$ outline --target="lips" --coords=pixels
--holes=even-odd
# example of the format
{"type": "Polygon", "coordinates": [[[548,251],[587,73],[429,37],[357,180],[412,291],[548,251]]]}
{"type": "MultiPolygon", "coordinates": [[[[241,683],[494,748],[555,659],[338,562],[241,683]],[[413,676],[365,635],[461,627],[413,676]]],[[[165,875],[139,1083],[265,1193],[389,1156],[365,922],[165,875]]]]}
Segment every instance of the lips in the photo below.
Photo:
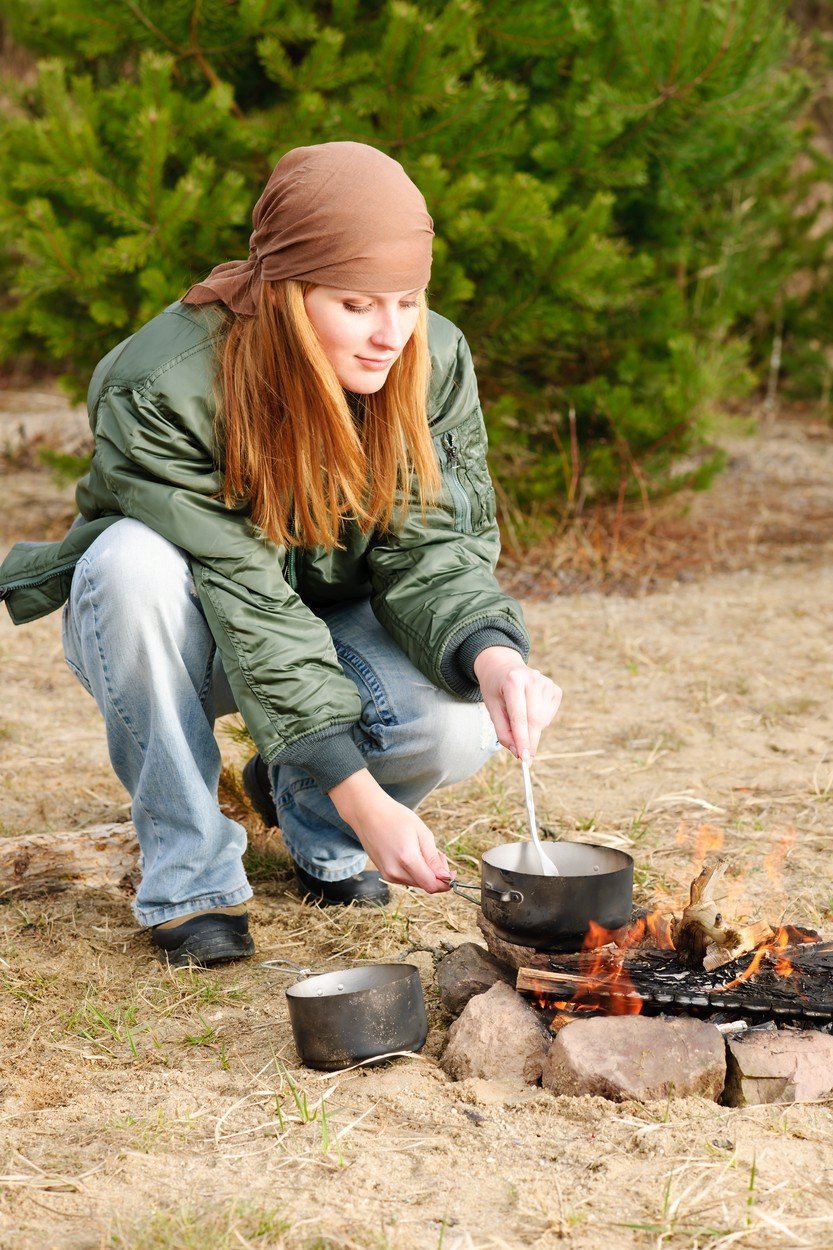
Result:
{"type": "Polygon", "coordinates": [[[360,364],[369,369],[380,370],[388,367],[394,362],[394,357],[382,360],[370,358],[365,358],[357,355],[356,358],[360,364]]]}

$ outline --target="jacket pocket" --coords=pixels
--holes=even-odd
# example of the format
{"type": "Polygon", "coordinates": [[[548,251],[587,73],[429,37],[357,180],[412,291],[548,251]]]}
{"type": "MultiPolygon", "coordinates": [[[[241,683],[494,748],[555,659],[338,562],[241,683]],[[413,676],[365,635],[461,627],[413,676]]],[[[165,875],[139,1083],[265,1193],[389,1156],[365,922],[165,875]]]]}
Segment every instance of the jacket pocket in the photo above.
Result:
{"type": "Polygon", "coordinates": [[[486,460],[487,438],[482,413],[478,409],[461,424],[435,437],[434,442],[439,456],[443,481],[449,493],[454,509],[454,525],[460,532],[477,533],[489,527],[494,521],[496,513],[496,500],[486,460]]]}

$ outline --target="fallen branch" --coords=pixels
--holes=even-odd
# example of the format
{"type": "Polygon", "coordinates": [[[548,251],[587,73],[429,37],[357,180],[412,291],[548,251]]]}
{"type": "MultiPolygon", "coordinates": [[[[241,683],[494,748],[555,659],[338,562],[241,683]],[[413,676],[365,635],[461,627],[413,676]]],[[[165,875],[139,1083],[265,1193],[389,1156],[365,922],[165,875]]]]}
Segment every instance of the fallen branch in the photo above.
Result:
{"type": "Polygon", "coordinates": [[[0,897],[17,896],[61,891],[70,888],[133,890],[138,882],[138,843],[132,822],[97,825],[86,829],[32,834],[0,838],[0,897]]]}

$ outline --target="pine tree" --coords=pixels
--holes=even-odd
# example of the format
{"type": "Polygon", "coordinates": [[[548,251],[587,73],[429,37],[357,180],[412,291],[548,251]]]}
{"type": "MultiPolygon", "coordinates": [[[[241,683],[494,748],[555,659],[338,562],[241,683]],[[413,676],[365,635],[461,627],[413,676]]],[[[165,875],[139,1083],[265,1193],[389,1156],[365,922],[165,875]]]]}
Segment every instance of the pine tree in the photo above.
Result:
{"type": "Polygon", "coordinates": [[[601,490],[635,492],[666,481],[678,456],[696,446],[707,407],[748,382],[746,341],[741,335],[768,300],[771,307],[805,244],[800,231],[786,238],[772,205],[772,188],[786,178],[802,139],[795,122],[807,90],[803,76],[789,64],[795,35],[776,0],[488,0],[294,2],[290,0],[135,0],[125,7],[74,0],[3,0],[12,37],[44,59],[34,86],[7,86],[11,106],[0,114],[0,251],[8,299],[0,312],[4,355],[29,350],[56,364],[81,388],[101,351],[179,294],[218,260],[246,254],[251,207],[273,163],[292,146],[344,137],[374,143],[399,159],[425,192],[438,231],[430,302],[464,329],[475,352],[494,450],[516,497],[545,507],[601,490]]]}

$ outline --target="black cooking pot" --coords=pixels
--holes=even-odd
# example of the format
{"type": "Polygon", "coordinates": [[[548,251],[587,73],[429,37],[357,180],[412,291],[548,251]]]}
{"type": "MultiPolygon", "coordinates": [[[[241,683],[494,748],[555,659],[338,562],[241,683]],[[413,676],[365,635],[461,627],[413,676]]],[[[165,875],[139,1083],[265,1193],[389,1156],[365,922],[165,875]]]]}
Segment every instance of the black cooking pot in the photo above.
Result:
{"type": "Polygon", "coordinates": [[[426,1041],[428,1025],[418,969],[413,964],[390,963],[364,966],[312,976],[286,989],[292,1031],[299,1056],[306,1067],[331,1071],[401,1052],[418,1052],[426,1041]]]}
{"type": "Polygon", "coordinates": [[[536,850],[531,842],[521,841],[495,847],[483,854],[481,861],[481,899],[471,899],[464,891],[479,887],[455,885],[455,889],[470,901],[479,901],[484,915],[508,943],[550,951],[579,950],[592,921],[608,930],[616,929],[630,921],[632,913],[634,862],[625,852],[591,844],[544,841],[543,851],[558,870],[558,876],[546,876],[541,873],[536,850]]]}

